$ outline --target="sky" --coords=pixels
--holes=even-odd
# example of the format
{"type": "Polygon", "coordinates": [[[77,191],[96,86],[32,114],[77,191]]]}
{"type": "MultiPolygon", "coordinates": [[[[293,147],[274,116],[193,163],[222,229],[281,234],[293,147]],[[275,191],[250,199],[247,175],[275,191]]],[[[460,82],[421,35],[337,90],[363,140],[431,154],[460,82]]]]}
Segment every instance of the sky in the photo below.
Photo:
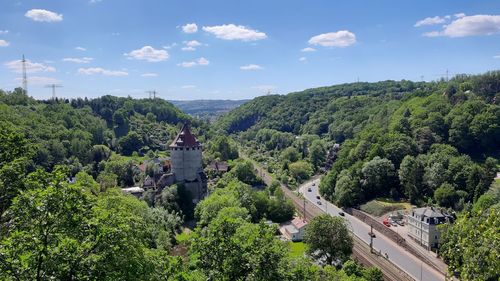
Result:
{"type": "Polygon", "coordinates": [[[402,80],[437,80],[446,75],[482,73],[500,68],[500,1],[426,0],[417,1],[357,0],[344,1],[318,0],[248,0],[242,1],[194,0],[0,0],[0,89],[11,90],[22,85],[21,59],[24,53],[27,62],[28,94],[38,99],[49,99],[52,94],[49,84],[58,84],[57,96],[66,98],[97,97],[107,94],[140,98],[148,98],[148,91],[155,90],[160,98],[181,100],[204,99],[244,99],[271,93],[284,94],[309,88],[359,81],[402,80]]]}

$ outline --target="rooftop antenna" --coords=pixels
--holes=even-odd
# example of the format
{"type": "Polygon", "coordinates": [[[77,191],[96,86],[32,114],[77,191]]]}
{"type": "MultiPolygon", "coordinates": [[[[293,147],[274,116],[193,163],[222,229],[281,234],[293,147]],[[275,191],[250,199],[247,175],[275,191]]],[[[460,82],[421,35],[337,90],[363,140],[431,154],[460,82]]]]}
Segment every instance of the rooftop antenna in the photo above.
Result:
{"type": "Polygon", "coordinates": [[[22,60],[22,73],[23,77],[22,80],[22,84],[23,90],[25,95],[27,95],[27,75],[26,66],[26,62],[24,54],[23,53],[22,60]]]}
{"type": "Polygon", "coordinates": [[[61,88],[62,86],[63,85],[55,84],[49,84],[44,87],[48,88],[52,88],[52,99],[55,100],[56,98],[56,88],[61,88]]]}
{"type": "Polygon", "coordinates": [[[156,97],[157,91],[155,90],[151,90],[153,91],[147,91],[145,92],[149,93],[149,98],[152,99],[156,99],[156,97]]]}

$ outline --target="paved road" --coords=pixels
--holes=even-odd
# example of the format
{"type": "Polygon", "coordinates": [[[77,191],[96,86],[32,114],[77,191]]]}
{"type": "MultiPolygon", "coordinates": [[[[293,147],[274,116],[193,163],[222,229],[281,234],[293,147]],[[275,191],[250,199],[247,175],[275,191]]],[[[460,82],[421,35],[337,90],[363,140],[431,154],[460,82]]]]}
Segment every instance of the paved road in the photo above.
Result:
{"type": "MultiPolygon", "coordinates": [[[[399,267],[403,269],[416,280],[435,281],[440,281],[445,280],[445,277],[440,273],[426,264],[422,262],[388,238],[374,230],[376,236],[373,240],[373,247],[376,251],[380,250],[383,255],[387,253],[390,260],[399,267]]],[[[315,179],[302,185],[299,190],[308,201],[322,209],[332,216],[339,216],[341,209],[320,197],[320,199],[316,199],[319,195],[318,191],[319,179],[315,179]]],[[[352,229],[353,233],[369,245],[370,239],[368,233],[371,227],[355,217],[345,213],[344,219],[345,218],[352,229]]]]}

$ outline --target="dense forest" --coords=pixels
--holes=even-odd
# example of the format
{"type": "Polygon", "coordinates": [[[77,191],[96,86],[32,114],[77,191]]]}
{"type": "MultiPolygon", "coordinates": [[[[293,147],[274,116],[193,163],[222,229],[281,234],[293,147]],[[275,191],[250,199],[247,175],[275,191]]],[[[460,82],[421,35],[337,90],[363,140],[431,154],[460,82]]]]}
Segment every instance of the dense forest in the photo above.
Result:
{"type": "Polygon", "coordinates": [[[448,81],[427,82],[389,81],[374,83],[354,83],[308,90],[283,96],[268,96],[256,98],[222,117],[218,123],[218,129],[236,135],[256,158],[268,165],[268,169],[277,173],[284,182],[288,182],[292,186],[328,165],[333,165],[321,182],[321,194],[343,206],[355,206],[377,197],[390,197],[394,199],[406,199],[415,204],[436,203],[444,207],[461,209],[466,202],[474,202],[488,189],[496,173],[500,146],[500,108],[496,103],[500,90],[500,71],[475,76],[459,75],[448,81]],[[340,150],[335,152],[334,143],[340,144],[340,150]]]}
{"type": "Polygon", "coordinates": [[[304,238],[306,255],[294,256],[289,245],[276,237],[276,224],[290,220],[295,212],[292,203],[285,197],[278,180],[292,189],[315,174],[323,175],[320,186],[321,194],[341,207],[355,207],[374,198],[387,198],[419,205],[433,205],[457,211],[457,223],[443,226],[443,246],[439,252],[450,265],[450,271],[467,280],[498,280],[498,248],[482,245],[498,245],[499,185],[491,184],[497,170],[500,146],[500,71],[480,75],[459,75],[448,81],[425,82],[393,81],[348,84],[312,89],[290,94],[258,97],[225,114],[212,127],[187,115],[167,101],[106,96],[94,99],[37,101],[25,95],[21,89],[0,93],[0,280],[341,280],[378,281],[383,279],[380,270],[362,267],[350,258],[353,244],[343,219],[320,215],[311,221],[304,238]],[[166,147],[184,121],[191,123],[194,132],[204,144],[204,162],[227,161],[230,171],[224,174],[209,172],[210,194],[194,208],[182,185],[172,185],[159,193],[147,192],[139,199],[122,193],[118,188],[140,184],[146,175],[136,167],[145,160],[169,156],[166,147]],[[256,175],[252,162],[239,158],[241,154],[258,162],[277,177],[269,187],[256,175]],[[182,232],[181,225],[191,218],[197,225],[189,232],[182,232]],[[482,256],[484,261],[479,268],[471,266],[482,256]]]}
{"type": "Polygon", "coordinates": [[[374,83],[353,83],[312,89],[290,94],[259,97],[224,115],[217,123],[218,130],[230,134],[240,143],[243,151],[261,163],[282,182],[293,188],[316,173],[322,175],[319,193],[341,207],[358,207],[365,202],[378,198],[420,206],[436,206],[458,213],[457,223],[444,228],[444,245],[440,253],[450,265],[450,271],[466,280],[495,280],[499,277],[498,248],[478,245],[498,245],[498,211],[500,185],[493,181],[499,168],[500,148],[500,70],[479,75],[458,75],[447,81],[422,82],[402,81],[386,81],[374,83]],[[474,267],[481,258],[481,268],[474,267]],[[474,240],[474,247],[467,243],[474,240]]]}
{"type": "MultiPolygon", "coordinates": [[[[291,202],[285,198],[277,182],[267,188],[255,173],[251,162],[238,158],[238,149],[230,139],[221,135],[215,136],[206,129],[207,125],[186,115],[169,103],[161,100],[138,100],[108,96],[95,99],[84,99],[37,101],[25,95],[20,88],[10,92],[0,92],[0,280],[286,280],[339,280],[382,281],[382,275],[379,269],[361,267],[358,263],[349,259],[352,248],[346,228],[342,221],[324,218],[330,231],[343,227],[343,236],[331,237],[344,251],[336,253],[316,251],[322,247],[311,242],[310,253],[315,253],[318,259],[329,257],[328,264],[319,267],[310,257],[292,255],[289,245],[276,237],[277,223],[292,219],[295,211],[291,202]],[[172,185],[158,193],[150,189],[140,198],[123,194],[119,188],[140,184],[146,174],[137,168],[143,161],[169,156],[166,147],[184,122],[190,122],[195,133],[206,144],[205,161],[216,159],[229,161],[230,171],[222,175],[208,175],[215,180],[211,194],[194,208],[182,185],[172,185]],[[189,232],[182,232],[181,227],[185,221],[193,218],[198,225],[189,232]]],[[[313,237],[326,228],[318,222],[322,229],[311,229],[309,236],[313,237]]]]}

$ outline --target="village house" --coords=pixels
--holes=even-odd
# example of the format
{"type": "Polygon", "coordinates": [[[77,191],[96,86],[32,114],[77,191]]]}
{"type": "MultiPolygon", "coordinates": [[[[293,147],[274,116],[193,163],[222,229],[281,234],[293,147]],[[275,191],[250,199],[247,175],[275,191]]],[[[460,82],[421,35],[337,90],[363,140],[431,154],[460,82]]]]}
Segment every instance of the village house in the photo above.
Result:
{"type": "Polygon", "coordinates": [[[306,220],[302,218],[296,216],[293,220],[288,223],[282,225],[279,230],[283,237],[287,238],[286,239],[294,242],[303,240],[305,229],[306,228],[308,224],[306,220]]]}
{"type": "Polygon", "coordinates": [[[452,217],[445,213],[433,207],[424,207],[422,208],[417,208],[413,209],[408,216],[408,235],[422,246],[428,250],[435,249],[439,248],[440,234],[437,226],[453,219],[452,217]]]}

